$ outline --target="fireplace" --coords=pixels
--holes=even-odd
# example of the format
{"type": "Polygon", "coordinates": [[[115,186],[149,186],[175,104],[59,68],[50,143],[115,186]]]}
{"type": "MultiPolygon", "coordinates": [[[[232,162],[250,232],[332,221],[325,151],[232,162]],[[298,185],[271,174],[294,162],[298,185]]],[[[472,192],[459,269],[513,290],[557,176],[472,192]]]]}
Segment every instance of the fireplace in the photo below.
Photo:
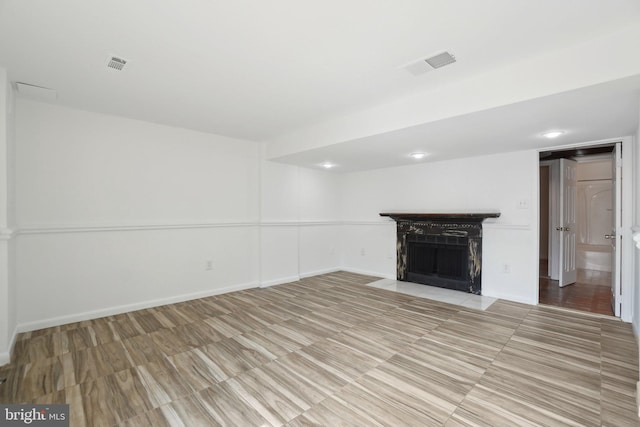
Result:
{"type": "Polygon", "coordinates": [[[406,281],[435,286],[477,294],[481,293],[482,235],[482,222],[487,218],[496,218],[501,214],[494,212],[485,213],[425,213],[419,214],[383,213],[379,215],[393,218],[397,223],[397,280],[406,281]]]}

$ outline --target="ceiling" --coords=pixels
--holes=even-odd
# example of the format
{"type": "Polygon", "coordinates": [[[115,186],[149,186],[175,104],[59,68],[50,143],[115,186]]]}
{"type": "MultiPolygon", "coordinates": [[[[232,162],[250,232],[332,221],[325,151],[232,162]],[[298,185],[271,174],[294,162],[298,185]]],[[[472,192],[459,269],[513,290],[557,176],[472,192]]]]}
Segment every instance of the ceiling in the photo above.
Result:
{"type": "Polygon", "coordinates": [[[278,161],[310,167],[319,167],[327,161],[335,166],[334,171],[349,172],[465,157],[581,143],[634,134],[638,127],[640,100],[640,76],[632,77],[590,87],[446,119],[310,150],[303,151],[278,158],[278,161]],[[560,128],[565,134],[556,139],[548,139],[543,136],[543,132],[560,128]],[[423,152],[428,155],[417,162],[408,155],[415,152],[423,152]]]}
{"type": "MultiPolygon", "coordinates": [[[[325,0],[317,3],[294,0],[255,1],[173,0],[55,0],[0,0],[0,66],[7,69],[10,80],[55,89],[59,105],[133,118],[254,141],[266,141],[289,132],[420,92],[444,86],[556,49],[574,45],[640,22],[640,3],[636,0],[541,0],[526,2],[507,0],[396,0],[325,0]],[[415,77],[401,66],[445,50],[455,55],[457,63],[415,77]],[[130,61],[123,72],[114,72],[105,66],[108,55],[117,55],[130,61]]],[[[420,148],[418,142],[429,140],[430,160],[528,148],[542,144],[537,136],[550,125],[568,130],[566,141],[584,141],[624,134],[637,128],[639,81],[631,79],[471,114],[296,153],[278,160],[308,166],[330,159],[348,171],[407,164],[406,151],[420,148]]]]}

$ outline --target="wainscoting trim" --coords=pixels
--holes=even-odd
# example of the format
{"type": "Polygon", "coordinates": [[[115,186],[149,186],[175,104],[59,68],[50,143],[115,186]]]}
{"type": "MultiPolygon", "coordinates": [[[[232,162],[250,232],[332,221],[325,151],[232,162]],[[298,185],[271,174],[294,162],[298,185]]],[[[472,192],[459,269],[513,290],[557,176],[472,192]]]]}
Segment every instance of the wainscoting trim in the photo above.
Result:
{"type": "Polygon", "coordinates": [[[268,221],[258,223],[262,227],[289,227],[312,226],[337,226],[342,224],[342,221],[334,221],[268,221]]]}
{"type": "MultiPolygon", "coordinates": [[[[339,226],[347,223],[341,221],[270,221],[266,222],[214,222],[192,223],[172,223],[150,224],[116,224],[94,225],[75,225],[71,226],[61,225],[54,225],[32,226],[22,227],[14,231],[10,230],[0,230],[0,240],[4,239],[8,239],[15,235],[75,233],[107,232],[120,231],[133,231],[156,230],[179,229],[210,228],[235,228],[258,227],[296,227],[319,226],[339,226]]],[[[352,225],[363,225],[359,223],[352,225]]]]}
{"type": "Polygon", "coordinates": [[[484,222],[482,225],[483,229],[514,230],[521,230],[525,231],[527,230],[531,230],[531,226],[526,224],[508,224],[494,223],[490,223],[484,222]]]}
{"type": "Polygon", "coordinates": [[[354,221],[342,221],[342,225],[365,226],[391,226],[396,227],[396,222],[392,220],[390,220],[384,219],[386,220],[354,221]]]}
{"type": "Polygon", "coordinates": [[[0,241],[7,241],[14,237],[16,233],[14,230],[6,228],[0,228],[0,241]]]}
{"type": "Polygon", "coordinates": [[[261,227],[301,227],[324,226],[395,226],[395,222],[391,221],[343,221],[339,220],[319,221],[297,221],[235,222],[213,222],[191,223],[169,223],[147,224],[109,224],[97,225],[89,224],[67,225],[42,225],[21,227],[15,230],[4,229],[0,230],[0,240],[7,240],[18,235],[58,234],[71,233],[84,233],[126,231],[162,230],[177,229],[232,228],[261,227]]]}
{"type": "Polygon", "coordinates": [[[17,234],[21,235],[38,234],[78,233],[125,231],[166,230],[169,229],[186,229],[209,228],[233,228],[258,227],[258,222],[208,222],[206,223],[187,223],[153,224],[123,224],[101,225],[52,226],[28,227],[22,227],[17,230],[17,234]]]}

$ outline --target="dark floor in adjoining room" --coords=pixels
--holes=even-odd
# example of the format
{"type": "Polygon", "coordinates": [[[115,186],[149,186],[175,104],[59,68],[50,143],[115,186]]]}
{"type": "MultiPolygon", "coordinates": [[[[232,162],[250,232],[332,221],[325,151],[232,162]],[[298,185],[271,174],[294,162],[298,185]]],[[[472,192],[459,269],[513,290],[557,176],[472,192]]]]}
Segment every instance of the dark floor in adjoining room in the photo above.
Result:
{"type": "Polygon", "coordinates": [[[377,278],[338,272],[268,288],[246,290],[21,334],[18,338],[12,364],[0,368],[0,376],[9,378],[0,388],[0,402],[70,403],[71,426],[337,426],[538,426],[639,426],[634,392],[638,374],[638,348],[630,325],[613,318],[599,317],[499,300],[483,311],[365,286],[377,278]]]}
{"type": "Polygon", "coordinates": [[[592,270],[578,269],[578,277],[576,283],[560,288],[557,280],[551,280],[547,275],[547,264],[546,260],[540,260],[540,267],[539,292],[539,304],[548,305],[594,313],[614,316],[611,298],[611,273],[607,272],[592,270]]]}

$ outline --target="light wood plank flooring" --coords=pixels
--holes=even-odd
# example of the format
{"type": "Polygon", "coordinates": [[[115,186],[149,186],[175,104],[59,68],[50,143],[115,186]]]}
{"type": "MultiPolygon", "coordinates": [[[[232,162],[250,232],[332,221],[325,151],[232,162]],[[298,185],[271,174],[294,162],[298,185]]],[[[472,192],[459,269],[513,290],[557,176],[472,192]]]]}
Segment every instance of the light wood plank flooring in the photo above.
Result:
{"type": "Polygon", "coordinates": [[[9,378],[0,388],[0,402],[69,403],[73,426],[216,426],[340,426],[402,426],[628,426],[639,425],[635,403],[635,384],[639,375],[637,347],[630,326],[615,319],[597,318],[550,309],[500,301],[481,311],[363,286],[376,278],[340,272],[264,289],[253,289],[22,334],[18,339],[12,364],[0,368],[0,376],[9,378]]]}

